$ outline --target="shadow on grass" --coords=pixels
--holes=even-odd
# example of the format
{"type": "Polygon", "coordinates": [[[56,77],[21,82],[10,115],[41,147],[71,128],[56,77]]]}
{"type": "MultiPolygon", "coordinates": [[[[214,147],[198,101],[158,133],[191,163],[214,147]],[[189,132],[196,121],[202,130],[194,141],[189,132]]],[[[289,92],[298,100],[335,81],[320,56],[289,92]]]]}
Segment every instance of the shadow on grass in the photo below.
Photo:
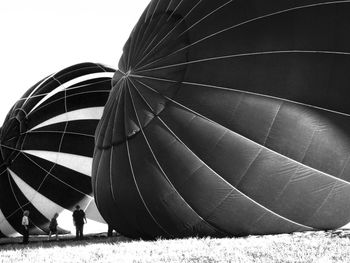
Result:
{"type": "Polygon", "coordinates": [[[14,250],[23,249],[38,248],[63,247],[86,246],[92,244],[104,243],[105,244],[114,244],[122,242],[128,242],[132,240],[132,239],[119,235],[111,237],[106,237],[108,236],[102,234],[100,235],[87,235],[81,240],[76,240],[74,236],[71,235],[59,236],[59,240],[56,240],[52,237],[51,240],[48,240],[48,236],[30,236],[28,244],[22,244],[22,237],[12,238],[4,238],[0,239],[0,250],[4,251],[5,250],[14,250]]]}

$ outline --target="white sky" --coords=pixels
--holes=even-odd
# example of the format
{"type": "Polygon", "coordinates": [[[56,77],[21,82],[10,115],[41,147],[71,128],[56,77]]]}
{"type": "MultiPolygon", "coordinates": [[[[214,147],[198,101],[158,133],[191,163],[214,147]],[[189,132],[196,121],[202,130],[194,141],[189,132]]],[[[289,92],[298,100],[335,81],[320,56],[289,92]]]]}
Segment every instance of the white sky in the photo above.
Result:
{"type": "Polygon", "coordinates": [[[75,64],[83,62],[99,62],[117,68],[119,59],[122,53],[123,46],[137,21],[150,0],[0,0],[0,7],[0,127],[7,113],[15,102],[32,86],[37,82],[48,75],[75,64]]]}

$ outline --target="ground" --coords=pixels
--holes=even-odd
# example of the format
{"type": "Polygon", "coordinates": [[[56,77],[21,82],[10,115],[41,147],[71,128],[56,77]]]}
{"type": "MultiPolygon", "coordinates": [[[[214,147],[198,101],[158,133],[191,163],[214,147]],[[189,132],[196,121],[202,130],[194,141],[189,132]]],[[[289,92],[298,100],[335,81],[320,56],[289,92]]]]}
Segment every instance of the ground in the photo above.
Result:
{"type": "Polygon", "coordinates": [[[61,236],[59,241],[47,241],[47,237],[31,237],[28,245],[18,244],[22,239],[2,239],[0,243],[0,262],[24,262],[28,263],[35,262],[134,262],[252,262],[346,262],[350,262],[350,231],[338,230],[340,231],[324,231],[274,235],[240,237],[240,238],[195,238],[164,240],[160,239],[152,241],[134,240],[122,236],[106,237],[105,233],[100,235],[88,236],[83,241],[76,241],[73,236],[61,236]]]}

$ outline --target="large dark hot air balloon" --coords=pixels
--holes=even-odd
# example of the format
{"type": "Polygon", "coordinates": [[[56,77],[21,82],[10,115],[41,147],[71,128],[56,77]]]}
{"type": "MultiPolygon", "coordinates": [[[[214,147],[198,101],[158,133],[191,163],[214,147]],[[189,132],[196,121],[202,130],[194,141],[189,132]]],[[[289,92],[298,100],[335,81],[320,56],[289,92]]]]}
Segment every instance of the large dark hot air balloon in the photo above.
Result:
{"type": "Polygon", "coordinates": [[[0,231],[3,236],[15,236],[21,233],[21,218],[24,210],[29,210],[32,224],[31,234],[38,234],[47,233],[49,221],[55,213],[59,213],[58,221],[61,231],[73,229],[72,212],[78,203],[86,212],[88,223],[85,228],[86,232],[98,232],[102,230],[106,231],[106,226],[97,209],[92,195],[91,180],[91,169],[94,146],[94,133],[101,116],[111,88],[111,80],[115,70],[100,64],[90,63],[82,63],[70,67],[51,75],[39,82],[26,92],[20,100],[16,103],[8,114],[1,130],[1,156],[2,160],[0,180],[0,231]]]}
{"type": "Polygon", "coordinates": [[[138,22],[125,46],[119,65],[120,71],[114,75],[114,85],[96,133],[96,145],[93,163],[93,188],[97,205],[104,218],[124,235],[146,238],[207,235],[212,236],[287,233],[297,231],[339,228],[349,223],[350,219],[350,88],[350,1],[293,0],[217,0],[153,0],[149,5],[138,22]]]}

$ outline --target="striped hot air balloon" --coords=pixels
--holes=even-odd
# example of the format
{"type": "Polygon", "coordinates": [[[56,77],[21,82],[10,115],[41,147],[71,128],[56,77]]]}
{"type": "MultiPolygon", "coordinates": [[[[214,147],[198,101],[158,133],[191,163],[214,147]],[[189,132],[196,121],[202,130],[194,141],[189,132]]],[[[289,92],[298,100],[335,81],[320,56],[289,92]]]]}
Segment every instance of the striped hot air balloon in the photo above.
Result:
{"type": "Polygon", "coordinates": [[[93,187],[97,206],[106,220],[125,235],[144,238],[208,235],[214,236],[285,233],[296,231],[339,228],[350,222],[350,73],[350,1],[293,0],[152,0],[131,34],[119,63],[120,72],[115,75],[115,84],[96,133],[96,148],[93,164],[93,187]]]}
{"type": "Polygon", "coordinates": [[[77,203],[86,212],[88,223],[85,228],[86,232],[106,231],[106,226],[95,205],[91,187],[91,169],[94,146],[94,135],[95,129],[102,115],[103,109],[111,88],[111,80],[115,70],[100,64],[90,63],[82,63],[67,68],[49,76],[39,82],[26,92],[22,98],[16,102],[8,114],[1,130],[1,155],[2,161],[0,175],[0,233],[5,236],[15,236],[21,234],[21,219],[23,210],[30,210],[31,227],[30,231],[33,235],[47,233],[49,221],[55,213],[59,213],[58,222],[62,232],[73,229],[72,211],[77,203]]]}

